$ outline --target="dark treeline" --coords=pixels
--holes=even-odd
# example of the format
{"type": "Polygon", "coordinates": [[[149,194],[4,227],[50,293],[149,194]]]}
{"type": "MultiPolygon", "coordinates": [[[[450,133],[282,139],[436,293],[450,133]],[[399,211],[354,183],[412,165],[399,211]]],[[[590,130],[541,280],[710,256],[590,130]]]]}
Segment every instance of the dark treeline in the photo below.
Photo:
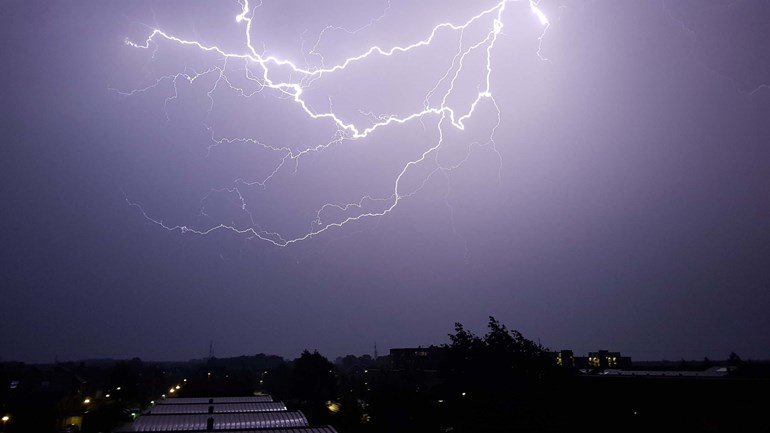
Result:
{"type": "MultiPolygon", "coordinates": [[[[770,422],[762,415],[769,400],[766,391],[770,383],[767,363],[742,361],[734,352],[725,361],[680,361],[641,365],[644,370],[667,370],[700,371],[713,366],[730,366],[730,373],[726,377],[704,378],[608,377],[597,371],[590,372],[556,365],[554,352],[490,317],[486,334],[475,335],[458,322],[445,343],[428,347],[394,350],[388,356],[350,355],[331,361],[318,352],[305,351],[295,360],[284,360],[266,369],[251,368],[249,387],[270,394],[293,409],[303,410],[313,425],[332,425],[341,433],[430,432],[552,432],[589,428],[593,430],[646,431],[670,430],[715,432],[770,431],[770,422]]],[[[237,365],[231,360],[210,360],[209,366],[237,365]]],[[[187,386],[187,392],[196,393],[194,387],[187,386]]]]}
{"type": "Polygon", "coordinates": [[[269,394],[292,409],[303,411],[312,425],[331,425],[341,433],[430,432],[551,432],[580,429],[630,431],[692,431],[715,432],[770,431],[770,423],[764,413],[770,402],[767,391],[770,381],[767,363],[744,361],[733,352],[725,361],[683,361],[643,365],[645,371],[660,369],[694,371],[721,365],[731,368],[725,377],[692,378],[662,377],[613,377],[557,365],[554,353],[490,316],[486,333],[478,336],[457,323],[446,343],[426,347],[392,350],[388,356],[348,355],[331,361],[318,352],[305,350],[294,360],[266,354],[228,358],[212,358],[180,362],[144,362],[137,358],[125,361],[106,360],[34,365],[12,362],[0,364],[0,410],[11,417],[0,426],[6,432],[106,432],[131,421],[158,398],[174,396],[189,397],[269,394]]]}

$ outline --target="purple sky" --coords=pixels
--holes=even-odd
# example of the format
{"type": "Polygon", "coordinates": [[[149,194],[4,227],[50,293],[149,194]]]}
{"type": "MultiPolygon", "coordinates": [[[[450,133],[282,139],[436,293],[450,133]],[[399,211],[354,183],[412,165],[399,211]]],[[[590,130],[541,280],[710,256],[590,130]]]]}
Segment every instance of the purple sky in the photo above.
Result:
{"type": "Polygon", "coordinates": [[[442,21],[460,25],[497,2],[324,1],[312,2],[266,0],[250,13],[253,54],[249,52],[239,2],[6,1],[1,5],[3,145],[0,149],[3,206],[0,211],[0,359],[36,362],[102,357],[178,360],[207,356],[210,341],[219,357],[265,352],[293,358],[306,348],[331,357],[399,347],[446,343],[455,321],[482,335],[489,315],[552,349],[614,350],[638,360],[724,358],[734,351],[745,359],[770,359],[770,3],[763,0],[543,1],[538,5],[550,22],[544,28],[526,1],[508,2],[500,16],[505,27],[494,33],[495,9],[459,31],[441,27],[427,45],[388,56],[373,54],[341,70],[318,74],[376,45],[386,51],[425,40],[442,21]],[[260,65],[155,36],[146,50],[125,43],[145,44],[154,29],[230,53],[289,60],[305,72],[269,63],[269,80],[293,84],[283,94],[264,81],[260,65]],[[427,109],[436,111],[405,122],[385,125],[358,139],[353,132],[427,109]],[[447,110],[469,115],[461,129],[451,123],[447,110]],[[489,97],[474,100],[485,90],[489,57],[489,97]]]}

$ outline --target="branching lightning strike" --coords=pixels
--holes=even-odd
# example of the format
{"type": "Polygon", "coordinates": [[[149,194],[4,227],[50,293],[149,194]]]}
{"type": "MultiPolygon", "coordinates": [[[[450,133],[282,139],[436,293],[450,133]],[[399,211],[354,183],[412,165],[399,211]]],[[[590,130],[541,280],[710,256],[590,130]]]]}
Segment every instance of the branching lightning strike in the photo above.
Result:
{"type": "MultiPolygon", "coordinates": [[[[382,15],[357,30],[328,26],[321,31],[313,47],[305,53],[318,59],[321,65],[302,67],[289,60],[258,52],[252,39],[252,28],[255,16],[262,3],[252,6],[248,0],[242,0],[240,13],[234,18],[237,23],[244,24],[245,52],[239,53],[230,52],[218,46],[177,37],[156,27],[142,43],[125,40],[129,47],[151,50],[153,58],[158,55],[159,41],[190,47],[202,52],[216,54],[223,61],[201,72],[188,68],[178,73],[162,76],[146,87],[120,93],[130,95],[148,91],[165,82],[172,82],[174,92],[165,99],[165,110],[168,117],[168,104],[178,97],[178,82],[192,83],[204,76],[215,78],[207,93],[210,102],[209,113],[215,108],[214,92],[221,86],[226,86],[239,96],[246,97],[265,91],[274,92],[278,97],[298,105],[308,118],[332,123],[336,131],[331,140],[297,150],[284,146],[273,146],[252,138],[236,138],[218,137],[213,128],[208,125],[213,147],[239,142],[253,144],[282,155],[270,173],[260,180],[236,180],[233,187],[213,190],[202,200],[201,213],[206,216],[206,202],[210,194],[226,192],[236,195],[243,211],[251,221],[251,226],[245,227],[220,223],[203,229],[180,225],[170,225],[150,215],[142,206],[127,199],[129,204],[138,208],[146,219],[168,230],[204,235],[219,230],[227,230],[265,241],[281,247],[301,242],[325,232],[365,218],[380,217],[390,213],[404,200],[419,192],[434,174],[449,171],[461,165],[468,157],[454,164],[442,165],[436,156],[443,143],[447,128],[465,129],[467,120],[471,118],[482,103],[490,103],[497,116],[496,123],[489,132],[488,144],[495,152],[495,132],[500,124],[500,110],[492,94],[491,78],[493,71],[492,61],[495,45],[503,31],[505,6],[517,0],[502,0],[459,24],[444,22],[433,27],[424,38],[410,44],[383,48],[375,44],[359,54],[329,66],[317,48],[327,32],[341,30],[351,34],[374,25],[383,18],[391,7],[389,2],[382,15]],[[278,232],[264,229],[256,222],[242,193],[242,188],[253,186],[265,187],[282,169],[293,164],[295,171],[300,158],[311,152],[319,152],[343,141],[364,139],[382,129],[423,119],[430,116],[437,116],[437,140],[416,157],[407,161],[396,176],[390,196],[378,197],[367,195],[351,203],[327,203],[318,208],[309,230],[298,236],[286,236],[278,232]],[[371,123],[362,125],[334,112],[330,101],[328,110],[315,110],[305,97],[305,91],[317,80],[343,71],[358,63],[377,57],[391,57],[432,45],[441,32],[456,32],[461,42],[452,59],[451,64],[432,89],[425,94],[422,107],[406,114],[370,115],[371,123]],[[483,78],[476,84],[477,94],[466,108],[451,106],[449,99],[461,85],[459,79],[473,53],[482,53],[483,78]],[[401,180],[411,170],[431,159],[435,165],[416,188],[405,190],[401,180]],[[244,67],[246,81],[256,86],[256,90],[237,85],[228,74],[230,62],[242,62],[254,68],[244,67]],[[466,29],[490,21],[476,41],[464,43],[466,29]],[[295,79],[286,80],[277,78],[279,71],[289,70],[295,79]],[[333,210],[344,215],[328,222],[326,215],[333,210]],[[432,101],[443,85],[444,89],[436,104],[432,101]],[[367,205],[380,204],[376,211],[369,211],[367,205]]],[[[539,43],[548,29],[549,21],[535,0],[528,0],[530,10],[542,27],[539,43]]]]}

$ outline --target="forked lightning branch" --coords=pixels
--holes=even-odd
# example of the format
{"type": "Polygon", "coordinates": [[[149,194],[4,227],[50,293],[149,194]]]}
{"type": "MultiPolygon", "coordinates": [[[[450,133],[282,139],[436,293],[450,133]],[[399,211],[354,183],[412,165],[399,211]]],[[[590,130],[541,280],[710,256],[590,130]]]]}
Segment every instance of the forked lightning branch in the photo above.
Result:
{"type": "MultiPolygon", "coordinates": [[[[315,45],[304,53],[318,60],[313,67],[308,60],[304,64],[264,52],[261,42],[253,40],[256,18],[264,5],[243,1],[232,25],[242,27],[242,50],[232,50],[211,42],[180,37],[158,28],[153,29],[144,41],[125,40],[129,47],[149,51],[150,62],[162,56],[169,47],[195,51],[212,59],[211,64],[202,70],[181,64],[176,72],[156,77],[146,86],[119,93],[130,96],[152,91],[168,85],[171,90],[164,100],[166,116],[179,96],[180,88],[201,81],[208,83],[204,89],[208,115],[217,108],[216,93],[225,91],[241,99],[267,95],[274,98],[275,104],[293,104],[307,120],[328,125],[332,133],[299,147],[268,142],[257,136],[228,136],[207,124],[212,141],[209,151],[219,146],[246,144],[255,146],[276,156],[275,161],[261,177],[249,179],[238,178],[231,186],[210,190],[201,203],[211,194],[224,193],[237,197],[239,210],[249,223],[217,222],[204,226],[171,223],[145,209],[139,200],[126,198],[129,204],[136,207],[146,219],[167,230],[202,235],[225,230],[282,247],[301,242],[360,220],[382,217],[392,212],[405,200],[416,195],[432,176],[453,170],[464,163],[468,156],[447,163],[436,157],[450,130],[466,130],[469,120],[484,109],[488,116],[492,111],[494,120],[484,133],[486,143],[495,153],[495,133],[501,118],[492,83],[497,44],[504,33],[506,17],[512,14],[510,4],[519,3],[513,0],[502,0],[458,22],[444,22],[425,28],[423,36],[407,44],[388,46],[372,45],[356,54],[331,65],[317,49],[328,32],[345,28],[327,25],[318,35],[315,45]],[[387,129],[414,123],[435,127],[433,139],[400,164],[390,181],[390,191],[385,194],[365,194],[344,202],[329,202],[321,204],[307,223],[307,230],[298,234],[288,234],[277,228],[264,226],[253,213],[257,204],[246,197],[248,188],[267,189],[282,171],[301,171],[300,160],[313,153],[319,153],[346,142],[362,145],[387,129]],[[309,99],[308,94],[318,83],[341,74],[351,74],[367,62],[401,62],[413,51],[429,48],[444,42],[449,35],[458,42],[441,52],[447,66],[419,96],[421,103],[401,108],[398,113],[373,113],[361,108],[357,117],[335,110],[332,98],[323,106],[309,99]],[[404,178],[415,173],[423,180],[406,184],[404,178]],[[468,80],[466,70],[480,71],[468,80]],[[459,94],[472,96],[463,99],[459,94]]],[[[548,20],[535,0],[528,0],[527,11],[541,26],[540,39],[548,28],[548,20]]],[[[381,17],[354,31],[344,30],[351,34],[379,23],[381,17]]],[[[397,80],[410,80],[409,72],[405,72],[397,80]]],[[[243,115],[259,119],[259,113],[247,113],[243,115]]],[[[206,214],[206,206],[202,206],[201,213],[206,214]]]]}

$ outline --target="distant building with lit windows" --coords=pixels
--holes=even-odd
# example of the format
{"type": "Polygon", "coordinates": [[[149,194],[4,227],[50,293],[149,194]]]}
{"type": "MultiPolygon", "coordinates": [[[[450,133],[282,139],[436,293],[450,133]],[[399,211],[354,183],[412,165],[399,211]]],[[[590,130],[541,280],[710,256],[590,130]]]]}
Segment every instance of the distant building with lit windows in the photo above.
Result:
{"type": "Polygon", "coordinates": [[[623,356],[618,352],[611,352],[607,350],[601,350],[594,352],[589,352],[588,356],[575,356],[572,350],[559,350],[561,351],[551,352],[551,356],[554,363],[558,366],[569,369],[576,369],[585,372],[609,369],[629,369],[632,365],[632,361],[630,357],[623,356]]]}
{"type": "Polygon", "coordinates": [[[588,361],[588,367],[592,369],[607,369],[611,368],[616,369],[625,369],[631,367],[631,358],[621,356],[620,352],[610,352],[606,350],[600,350],[596,352],[589,352],[588,361]]]}
{"type": "Polygon", "coordinates": [[[572,350],[561,350],[555,354],[555,362],[558,366],[568,368],[575,368],[576,366],[575,362],[575,358],[572,350]]]}
{"type": "Polygon", "coordinates": [[[440,369],[441,365],[446,357],[446,348],[438,346],[430,346],[428,347],[406,348],[400,348],[390,349],[391,366],[393,370],[410,370],[431,371],[440,369]]]}

